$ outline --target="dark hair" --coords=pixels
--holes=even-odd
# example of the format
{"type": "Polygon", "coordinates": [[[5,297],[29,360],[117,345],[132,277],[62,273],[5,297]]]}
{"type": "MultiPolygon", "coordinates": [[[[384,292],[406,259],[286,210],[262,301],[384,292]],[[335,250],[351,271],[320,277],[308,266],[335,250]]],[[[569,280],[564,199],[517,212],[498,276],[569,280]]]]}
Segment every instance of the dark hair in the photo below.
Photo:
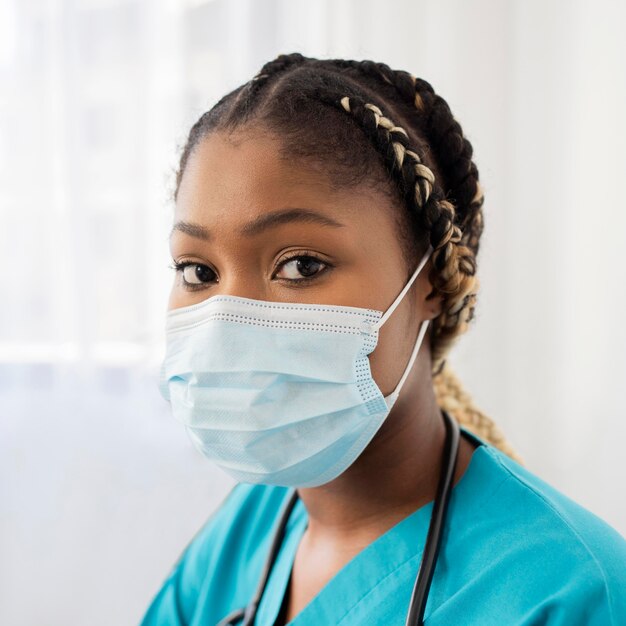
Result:
{"type": "Polygon", "coordinates": [[[407,279],[430,244],[434,249],[429,277],[432,288],[429,298],[442,296],[442,313],[432,321],[429,330],[433,374],[439,403],[464,424],[515,457],[494,423],[475,407],[446,363],[446,356],[455,340],[466,331],[474,316],[477,290],[476,262],[483,225],[483,196],[477,167],[472,159],[473,149],[444,99],[424,80],[402,70],[394,70],[384,63],[338,59],[319,60],[294,53],[282,54],[264,65],[251,80],[225,95],[193,125],[181,155],[174,193],[175,201],[186,165],[196,145],[212,131],[234,132],[245,127],[267,132],[280,139],[280,157],[292,161],[300,159],[323,169],[333,185],[342,188],[365,184],[386,194],[397,207],[398,234],[407,263],[407,279]]]}

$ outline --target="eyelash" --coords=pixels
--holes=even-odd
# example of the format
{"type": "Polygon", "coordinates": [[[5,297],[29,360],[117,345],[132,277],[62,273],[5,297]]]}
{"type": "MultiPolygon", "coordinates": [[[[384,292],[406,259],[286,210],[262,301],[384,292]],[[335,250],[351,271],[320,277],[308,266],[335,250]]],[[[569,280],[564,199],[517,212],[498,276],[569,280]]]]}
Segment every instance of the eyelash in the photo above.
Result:
{"type": "MultiPolygon", "coordinates": [[[[325,266],[313,276],[308,277],[304,277],[297,279],[281,279],[291,283],[297,283],[299,284],[308,283],[316,279],[332,267],[328,262],[323,260],[314,254],[306,252],[306,253],[299,252],[285,259],[278,265],[277,271],[281,269],[284,265],[293,260],[302,258],[307,259],[313,259],[325,266]]],[[[200,266],[205,264],[190,261],[184,261],[180,262],[173,262],[169,267],[177,272],[181,272],[188,266],[196,265],[200,266]]],[[[200,290],[205,288],[211,283],[189,283],[185,282],[183,277],[183,283],[186,289],[190,291],[200,290]]]]}

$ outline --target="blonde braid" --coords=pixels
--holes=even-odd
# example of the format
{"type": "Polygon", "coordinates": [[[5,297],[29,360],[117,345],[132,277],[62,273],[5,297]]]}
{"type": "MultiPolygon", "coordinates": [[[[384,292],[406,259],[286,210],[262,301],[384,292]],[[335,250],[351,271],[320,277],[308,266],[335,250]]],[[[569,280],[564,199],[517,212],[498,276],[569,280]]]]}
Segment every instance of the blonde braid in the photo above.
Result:
{"type": "Polygon", "coordinates": [[[444,363],[440,373],[433,380],[435,392],[439,406],[452,415],[463,426],[502,451],[517,462],[523,465],[523,460],[511,446],[495,423],[480,410],[474,403],[472,398],[463,387],[457,376],[448,364],[444,363]]]}

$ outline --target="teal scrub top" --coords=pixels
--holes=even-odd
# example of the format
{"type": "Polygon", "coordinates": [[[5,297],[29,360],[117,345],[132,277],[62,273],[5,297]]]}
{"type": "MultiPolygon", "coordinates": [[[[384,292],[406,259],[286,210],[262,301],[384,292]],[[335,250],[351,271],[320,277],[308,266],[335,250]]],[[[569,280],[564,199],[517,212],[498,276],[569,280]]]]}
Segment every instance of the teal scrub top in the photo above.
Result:
{"type": "MultiPolygon", "coordinates": [[[[467,625],[626,626],[626,540],[608,524],[549,485],[491,445],[462,429],[478,445],[464,474],[452,490],[442,542],[424,614],[425,625],[434,626],[467,625]]],[[[149,605],[140,626],[213,626],[234,610],[246,606],[256,589],[280,512],[291,490],[285,487],[238,483],[183,551],[149,605]]],[[[337,572],[300,613],[289,624],[295,626],[368,625],[403,626],[425,542],[433,503],[425,504],[377,538],[337,572]]],[[[307,513],[300,499],[291,513],[285,536],[258,609],[256,626],[273,626],[281,608],[299,541],[307,526],[307,513]]]]}

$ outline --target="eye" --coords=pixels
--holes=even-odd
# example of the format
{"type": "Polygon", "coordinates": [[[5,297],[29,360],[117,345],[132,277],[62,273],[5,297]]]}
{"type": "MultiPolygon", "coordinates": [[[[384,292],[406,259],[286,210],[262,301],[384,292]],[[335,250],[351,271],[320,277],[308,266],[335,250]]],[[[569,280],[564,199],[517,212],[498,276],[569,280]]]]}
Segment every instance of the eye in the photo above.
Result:
{"type": "Polygon", "coordinates": [[[216,276],[215,272],[209,267],[206,265],[187,261],[187,262],[174,263],[171,267],[182,274],[184,285],[192,288],[204,284],[209,283],[215,280],[216,276]]]}
{"type": "Polygon", "coordinates": [[[329,265],[314,256],[301,254],[297,256],[293,256],[280,264],[280,270],[276,275],[276,277],[296,282],[308,280],[312,279],[323,272],[329,265]],[[279,275],[282,271],[283,275],[279,275]]]}

